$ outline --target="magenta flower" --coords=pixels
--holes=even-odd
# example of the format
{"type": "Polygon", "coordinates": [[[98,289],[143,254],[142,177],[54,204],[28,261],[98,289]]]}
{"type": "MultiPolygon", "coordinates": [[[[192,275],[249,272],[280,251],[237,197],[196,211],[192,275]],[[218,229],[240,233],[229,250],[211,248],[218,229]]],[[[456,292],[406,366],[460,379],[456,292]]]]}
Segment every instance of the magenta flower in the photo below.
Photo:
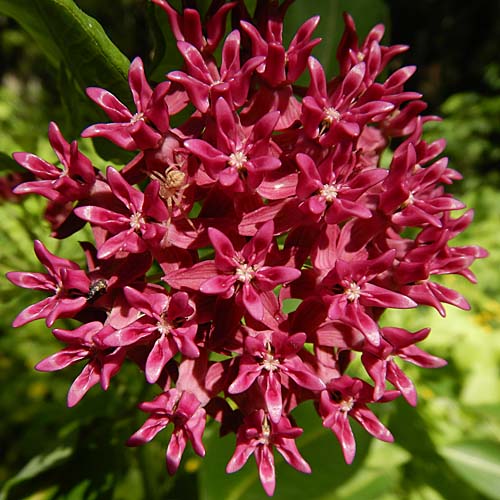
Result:
{"type": "Polygon", "coordinates": [[[176,40],[188,42],[195,47],[203,54],[212,54],[217,47],[224,34],[227,15],[231,9],[237,5],[237,2],[231,2],[221,5],[216,12],[202,23],[199,12],[195,9],[187,8],[181,13],[177,12],[166,0],[151,0],[161,7],[167,14],[171,28],[176,40]],[[204,28],[206,31],[206,36],[204,33],[204,28]]]}
{"type": "Polygon", "coordinates": [[[210,240],[215,250],[215,260],[201,262],[187,270],[182,269],[168,274],[164,279],[175,288],[186,287],[211,295],[219,295],[224,298],[228,298],[236,294],[238,298],[252,317],[258,320],[262,320],[264,313],[264,306],[260,293],[270,291],[280,284],[287,283],[296,279],[300,276],[300,271],[286,266],[266,266],[265,262],[273,239],[274,224],[270,221],[263,225],[251,240],[242,247],[241,251],[236,251],[232,243],[227,236],[217,229],[210,228],[208,232],[210,240]]]}
{"type": "Polygon", "coordinates": [[[288,418],[283,417],[276,423],[269,421],[263,410],[258,410],[246,417],[245,421],[238,431],[236,449],[226,468],[226,472],[231,473],[241,469],[247,461],[250,455],[254,454],[258,469],[261,483],[264,489],[269,496],[273,495],[275,487],[275,471],[273,451],[274,447],[293,468],[305,473],[311,473],[311,468],[300,454],[294,440],[302,434],[302,429],[292,426],[288,418]]]}
{"type": "Polygon", "coordinates": [[[27,272],[10,272],[5,275],[12,283],[20,287],[48,292],[52,295],[32,305],[29,306],[19,313],[13,322],[13,326],[17,327],[38,319],[45,318],[48,327],[52,326],[57,319],[72,317],[87,305],[87,295],[89,291],[90,281],[85,272],[74,262],[57,256],[48,251],[41,241],[35,240],[34,247],[36,256],[49,273],[27,272]]]}
{"type": "MultiPolygon", "coordinates": [[[[355,439],[349,421],[349,416],[358,422],[365,430],[378,439],[389,442],[394,441],[393,436],[365,404],[381,400],[383,398],[374,399],[372,392],[372,387],[362,380],[346,376],[342,376],[328,383],[326,390],[321,392],[318,411],[323,421],[323,426],[331,429],[339,441],[345,460],[349,465],[353,461],[356,450],[355,439]]],[[[384,393],[384,401],[390,401],[399,395],[398,391],[384,393]]]]}
{"type": "Polygon", "coordinates": [[[412,382],[396,363],[393,356],[397,356],[404,360],[421,367],[430,368],[442,367],[447,364],[445,360],[429,354],[415,346],[414,344],[426,338],[430,332],[429,328],[424,329],[411,333],[403,329],[386,327],[381,330],[383,339],[378,347],[367,346],[362,355],[361,360],[367,372],[371,377],[376,385],[373,393],[374,399],[380,399],[385,391],[386,380],[395,386],[412,407],[417,405],[417,396],[415,388],[412,382]]]}
{"type": "Polygon", "coordinates": [[[300,206],[302,210],[316,217],[323,216],[326,223],[331,224],[337,224],[344,221],[349,217],[370,218],[372,213],[365,203],[359,200],[361,196],[366,194],[370,187],[382,181],[387,174],[384,170],[377,168],[369,169],[362,172],[354,172],[350,164],[343,164],[336,155],[323,160],[320,165],[315,165],[311,157],[305,154],[299,153],[296,158],[300,171],[297,187],[297,195],[299,199],[304,200],[300,206]]]}
{"type": "Polygon", "coordinates": [[[279,331],[270,331],[262,332],[248,331],[245,340],[244,354],[239,358],[238,375],[228,388],[229,394],[237,394],[246,391],[253,383],[257,382],[264,396],[267,411],[273,423],[278,423],[282,416],[283,407],[282,398],[282,385],[289,385],[287,381],[288,377],[301,387],[315,391],[323,390],[325,385],[307,366],[297,354],[303,349],[306,338],[305,333],[297,333],[292,335],[279,331]]]}
{"type": "Polygon", "coordinates": [[[170,82],[164,82],[157,86],[153,92],[145,77],[143,65],[141,58],[135,58],[130,66],[129,77],[129,84],[137,111],[133,115],[124,104],[108,91],[97,87],[91,87],[87,89],[88,96],[102,108],[112,121],[112,123],[98,124],[87,127],[82,133],[82,137],[104,137],[110,140],[120,147],[126,150],[147,149],[155,148],[162,139],[162,134],[169,129],[169,117],[167,104],[165,97],[170,87],[170,82]]]}
{"type": "Polygon", "coordinates": [[[182,71],[173,71],[167,75],[170,80],[179,84],[185,89],[195,107],[203,114],[207,112],[211,103],[215,103],[219,97],[223,97],[237,107],[241,106],[247,98],[250,84],[250,76],[258,65],[263,62],[264,58],[257,57],[248,59],[242,66],[240,62],[240,33],[236,29],[227,36],[222,49],[222,60],[220,71],[212,60],[206,60],[196,47],[187,42],[178,41],[177,45],[186,63],[187,73],[182,71]]]}
{"type": "Polygon", "coordinates": [[[369,260],[348,262],[343,260],[337,260],[335,267],[322,281],[322,285],[325,289],[322,298],[329,307],[327,316],[331,319],[339,319],[356,328],[363,333],[368,341],[376,347],[380,342],[380,336],[378,324],[370,313],[370,307],[393,308],[411,308],[417,305],[413,300],[406,296],[373,283],[374,279],[389,268],[393,263],[396,251],[388,251],[375,259],[369,260]]]}
{"type": "Polygon", "coordinates": [[[112,192],[121,203],[123,207],[123,213],[116,212],[104,207],[94,206],[85,206],[76,208],[75,212],[78,217],[106,230],[112,235],[99,249],[97,256],[101,259],[109,258],[119,252],[139,253],[145,252],[148,248],[145,240],[150,232],[156,235],[156,230],[148,220],[148,218],[153,218],[158,222],[166,221],[169,217],[166,207],[158,196],[160,186],[157,181],[151,182],[144,193],[131,187],[114,168],[110,167],[107,170],[107,178],[112,192]]]}
{"type": "Polygon", "coordinates": [[[277,110],[281,113],[277,129],[282,130],[292,125],[300,117],[300,103],[294,95],[292,84],[297,80],[304,71],[307,65],[307,60],[315,46],[321,42],[319,38],[312,39],[313,32],[319,21],[319,16],[312,17],[300,26],[287,49],[283,46],[283,22],[282,18],[289,4],[284,3],[279,7],[275,4],[268,4],[269,17],[263,20],[261,32],[253,24],[246,21],[241,21],[241,26],[252,42],[252,52],[254,56],[263,58],[262,64],[257,67],[257,75],[264,82],[249,99],[248,104],[242,113],[242,118],[245,124],[253,122],[270,112],[277,110]]]}
{"type": "Polygon", "coordinates": [[[62,165],[61,169],[30,153],[14,153],[12,158],[35,176],[37,180],[23,182],[14,188],[14,194],[23,194],[36,193],[54,202],[61,203],[82,199],[88,195],[95,182],[96,176],[94,168],[89,159],[78,150],[78,145],[75,140],[70,144],[65,140],[56,124],[51,121],[48,134],[50,143],[62,165]]]}
{"type": "Polygon", "coordinates": [[[99,336],[102,344],[111,347],[127,346],[141,344],[153,345],[146,360],[145,373],[148,382],[153,383],[157,381],[168,361],[178,352],[190,358],[199,356],[199,350],[194,341],[198,326],[194,320],[195,310],[194,304],[190,302],[186,293],[178,292],[170,296],[165,293],[150,293],[144,294],[133,288],[127,286],[123,291],[130,305],[142,313],[139,319],[123,328],[99,336]]]}
{"type": "Polygon", "coordinates": [[[279,168],[281,161],[272,153],[269,141],[279,116],[278,112],[267,114],[252,126],[243,128],[239,122],[238,115],[234,112],[223,98],[218,98],[215,107],[215,117],[217,126],[216,139],[217,147],[213,147],[210,143],[199,139],[193,139],[185,141],[185,146],[201,160],[209,176],[214,179],[219,181],[222,186],[231,188],[236,191],[240,192],[245,190],[246,183],[253,191],[259,186],[263,179],[265,173],[279,168]]]}
{"type": "Polygon", "coordinates": [[[362,96],[364,89],[363,82],[366,70],[366,64],[362,62],[351,68],[344,78],[339,81],[332,91],[327,90],[326,78],[321,64],[315,58],[309,57],[309,69],[311,76],[311,83],[307,96],[303,98],[301,119],[304,125],[304,130],[309,137],[319,139],[321,146],[331,146],[341,139],[359,136],[363,126],[372,121],[388,115],[394,108],[393,104],[383,101],[365,101],[362,96]]]}
{"type": "Polygon", "coordinates": [[[458,210],[464,208],[464,204],[455,199],[450,195],[443,193],[443,188],[439,185],[447,172],[447,159],[443,158],[424,168],[418,163],[415,149],[411,143],[406,147],[399,147],[395,152],[388,176],[384,182],[383,187],[384,191],[380,199],[380,207],[385,213],[393,214],[391,218],[394,223],[403,226],[415,226],[419,227],[429,224],[441,227],[441,216],[444,211],[458,210]]]}
{"type": "Polygon", "coordinates": [[[206,413],[195,396],[189,392],[171,389],[156,397],[153,401],[139,404],[141,410],[151,414],[139,430],[134,433],[126,443],[130,446],[136,446],[144,444],[150,441],[163,429],[172,422],[174,427],[166,453],[166,463],[169,474],[174,474],[178,468],[184,451],[188,441],[192,444],[194,451],[202,458],[205,454],[202,438],[206,422],[206,413]]]}
{"type": "Polygon", "coordinates": [[[59,370],[85,359],[89,360],[69,389],[67,403],[69,407],[75,406],[92,387],[100,382],[102,389],[107,391],[111,379],[119,370],[126,356],[126,351],[122,348],[110,349],[97,342],[98,334],[111,329],[104,326],[98,321],[84,324],[73,331],[57,329],[53,331],[54,336],[59,340],[66,343],[67,347],[43,360],[36,365],[36,370],[49,372],[59,370]]]}
{"type": "Polygon", "coordinates": [[[291,417],[295,408],[309,401],[317,414],[317,424],[331,429],[339,440],[346,462],[352,463],[356,449],[350,418],[379,440],[392,441],[392,436],[369,408],[401,396],[415,406],[418,392],[400,359],[423,368],[438,368],[446,362],[415,346],[430,332],[425,328],[413,333],[397,326],[380,326],[384,311],[430,305],[444,316],[446,303],[468,310],[467,299],[435,278],[443,274],[460,275],[475,283],[471,264],[488,253],[478,246],[454,246],[454,241],[472,221],[472,211],[456,216],[465,206],[445,189],[462,178],[443,158],[445,140],[425,141],[423,126],[438,117],[422,115],[427,106],[418,93],[404,89],[416,68],[409,66],[391,72],[387,64],[407,47],[381,45],[384,27],[377,25],[360,41],[351,17],[345,14],[345,29],[337,54],[339,74],[330,79],[310,51],[321,41],[313,35],[320,18],[313,17],[301,25],[287,48],[283,45],[285,14],[293,1],[258,1],[252,14],[243,2],[211,1],[203,20],[197,8],[175,9],[168,0],[151,0],[165,11],[184,64],[153,86],[148,81],[139,57],[130,64],[129,84],[136,110],[131,110],[105,89],[89,88],[87,94],[108,114],[110,123],[91,124],[81,133],[85,137],[105,137],[136,156],[127,164],[108,168],[104,177],[73,143],[67,144],[54,123],[49,126],[49,140],[62,166],[56,166],[26,152],[13,156],[36,179],[20,184],[14,192],[39,194],[49,200],[45,215],[56,238],[66,238],[87,224],[93,241],[81,242],[88,270],[50,253],[38,240],[34,251],[48,272],[8,272],[7,278],[18,286],[46,292],[46,298],[24,309],[13,322],[15,327],[43,317],[49,327],[60,317],[81,322],[73,331],[55,329],[54,334],[66,346],[37,365],[41,371],[59,370],[82,360],[87,363],[69,390],[68,403],[72,407],[98,381],[105,390],[123,362],[139,366],[134,373],[160,388],[161,395],[139,407],[150,415],[129,441],[130,446],[145,444],[171,423],[174,428],[166,451],[167,471],[174,474],[189,440],[198,455],[204,456],[203,438],[207,416],[220,426],[220,435],[235,433],[237,445],[226,472],[238,471],[253,453],[264,490],[271,496],[275,488],[274,448],[296,469],[309,474],[310,468],[298,451],[295,440],[302,432],[291,417]],[[358,358],[355,379],[347,375],[358,358]],[[308,66],[310,80],[298,80],[308,66]],[[226,35],[229,11],[233,31],[226,35]]]}

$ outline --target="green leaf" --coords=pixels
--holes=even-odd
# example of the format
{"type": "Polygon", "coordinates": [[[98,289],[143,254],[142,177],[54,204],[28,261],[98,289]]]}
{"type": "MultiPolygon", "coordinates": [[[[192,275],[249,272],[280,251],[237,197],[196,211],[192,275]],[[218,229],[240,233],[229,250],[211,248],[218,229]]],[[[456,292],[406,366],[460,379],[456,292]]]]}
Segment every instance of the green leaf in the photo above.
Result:
{"type": "MultiPolygon", "coordinates": [[[[276,489],[273,499],[278,500],[303,500],[305,490],[308,498],[314,499],[323,497],[339,487],[357,472],[364,463],[371,437],[354,423],[353,427],[356,435],[357,453],[354,463],[350,466],[345,464],[339,445],[331,431],[322,427],[321,421],[311,405],[302,405],[292,413],[298,425],[304,429],[304,434],[296,441],[300,452],[312,468],[312,475],[300,473],[287,464],[275,449],[276,479],[276,489]]],[[[221,498],[228,500],[260,500],[266,496],[260,483],[254,458],[250,458],[242,470],[232,474],[225,474],[225,467],[234,450],[235,442],[234,434],[220,439],[215,431],[206,441],[207,454],[200,468],[200,499],[205,500],[217,500],[221,498]]]]}
{"type": "Polygon", "coordinates": [[[419,414],[417,409],[411,407],[404,401],[398,399],[395,403],[397,410],[391,416],[389,427],[393,434],[396,443],[406,449],[412,455],[412,459],[404,466],[404,479],[403,484],[406,489],[414,489],[424,484],[428,484],[445,498],[460,498],[460,500],[471,500],[479,498],[476,491],[463,481],[442,457],[439,453],[430,436],[426,422],[419,414]]]}
{"type": "Polygon", "coordinates": [[[0,494],[0,500],[7,500],[10,498],[9,493],[14,487],[26,481],[30,481],[51,469],[58,467],[68,461],[73,451],[71,448],[66,447],[56,448],[56,449],[45,455],[40,455],[36,456],[28,462],[24,468],[20,470],[18,474],[6,482],[0,494]]]}
{"type": "Polygon", "coordinates": [[[440,450],[441,454],[450,466],[461,478],[483,494],[492,499],[500,499],[500,443],[484,440],[470,440],[447,446],[440,450]]]}
{"type": "Polygon", "coordinates": [[[52,64],[57,67],[61,64],[68,68],[82,90],[89,86],[99,86],[109,90],[126,103],[130,101],[130,96],[127,80],[129,61],[112,42],[97,21],[83,12],[72,0],[0,0],[0,14],[14,18],[34,39],[44,52],[52,64]]]}

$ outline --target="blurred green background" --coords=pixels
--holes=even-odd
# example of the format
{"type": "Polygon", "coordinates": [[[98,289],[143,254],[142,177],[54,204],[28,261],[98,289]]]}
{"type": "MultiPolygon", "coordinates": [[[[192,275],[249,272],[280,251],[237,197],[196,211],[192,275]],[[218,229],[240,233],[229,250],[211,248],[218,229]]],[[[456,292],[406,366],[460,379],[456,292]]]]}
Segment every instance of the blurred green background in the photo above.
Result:
{"type": "MultiPolygon", "coordinates": [[[[316,53],[333,76],[336,44],[342,32],[341,11],[351,11],[362,36],[378,21],[387,24],[386,43],[408,43],[412,48],[392,65],[415,64],[419,67],[407,88],[422,92],[429,105],[428,113],[442,115],[445,121],[427,125],[427,138],[447,137],[450,165],[464,174],[464,180],[452,187],[455,194],[475,210],[475,222],[455,244],[478,244],[490,251],[490,257],[473,265],[480,284],[472,285],[462,278],[450,277],[442,281],[463,293],[472,305],[471,313],[449,308],[445,320],[432,310],[393,312],[384,317],[385,323],[413,330],[430,325],[434,331],[422,347],[450,361],[447,367],[435,371],[406,367],[419,392],[420,402],[416,410],[399,401],[384,406],[378,413],[396,437],[396,444],[379,443],[358,431],[358,454],[352,467],[343,464],[338,444],[306,406],[295,413],[298,423],[306,429],[298,445],[313,469],[312,476],[300,475],[277,459],[277,498],[337,500],[420,500],[500,498],[500,169],[500,3],[492,1],[458,2],[451,0],[339,0],[324,2],[297,0],[290,10],[288,36],[308,17],[319,12],[323,18],[318,30],[324,40],[316,53]]],[[[217,499],[248,500],[264,498],[252,460],[241,472],[228,477],[223,470],[234,445],[234,435],[219,440],[215,426],[208,429],[206,439],[207,457],[202,461],[188,450],[176,478],[168,477],[164,464],[165,432],[141,449],[125,448],[124,441],[144,420],[135,405],[153,395],[134,366],[125,366],[105,394],[95,387],[74,410],[65,408],[66,392],[79,367],[50,375],[33,371],[36,362],[60,348],[41,321],[15,331],[9,326],[19,310],[36,299],[31,292],[15,288],[2,277],[6,271],[37,269],[31,242],[39,237],[53,251],[72,258],[80,254],[76,241],[51,241],[48,226],[42,219],[44,201],[33,197],[14,199],[8,194],[8,180],[20,170],[9,156],[16,151],[29,151],[49,160],[56,160],[46,138],[48,121],[57,121],[68,139],[75,139],[84,127],[99,118],[84,96],[81,85],[102,84],[97,81],[86,82],[78,69],[88,65],[85,32],[73,48],[75,55],[69,62],[63,49],[60,54],[51,44],[62,46],[73,28],[62,18],[55,30],[43,9],[46,4],[73,4],[68,0],[0,0],[0,233],[0,499],[116,499],[217,499]]],[[[145,0],[81,0],[74,2],[102,25],[106,34],[129,59],[141,54],[154,81],[180,61],[168,42],[162,46],[167,17],[145,0]]],[[[81,146],[101,168],[107,164],[84,139],[81,146]]],[[[116,151],[97,144],[100,155],[116,160],[116,151]]],[[[116,54],[118,72],[114,88],[123,89],[120,73],[123,60],[116,54]]],[[[95,78],[107,79],[98,71],[100,62],[90,59],[97,69],[95,78]]]]}

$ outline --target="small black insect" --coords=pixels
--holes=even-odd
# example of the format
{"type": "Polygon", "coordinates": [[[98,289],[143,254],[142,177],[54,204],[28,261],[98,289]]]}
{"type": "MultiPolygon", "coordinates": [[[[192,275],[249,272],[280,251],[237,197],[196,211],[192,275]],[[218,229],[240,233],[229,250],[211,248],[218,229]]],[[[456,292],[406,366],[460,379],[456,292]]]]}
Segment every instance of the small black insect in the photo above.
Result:
{"type": "Polygon", "coordinates": [[[87,297],[87,302],[93,302],[106,293],[107,289],[107,281],[103,279],[97,279],[99,280],[92,281],[90,285],[89,290],[87,297]]]}

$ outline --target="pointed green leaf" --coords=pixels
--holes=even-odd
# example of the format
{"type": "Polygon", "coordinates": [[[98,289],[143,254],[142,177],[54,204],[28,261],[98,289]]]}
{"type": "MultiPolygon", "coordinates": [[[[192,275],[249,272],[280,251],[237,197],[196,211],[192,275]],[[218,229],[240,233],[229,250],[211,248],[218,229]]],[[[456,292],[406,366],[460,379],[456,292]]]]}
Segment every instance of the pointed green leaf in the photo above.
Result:
{"type": "Polygon", "coordinates": [[[405,480],[410,484],[428,484],[445,498],[460,498],[460,500],[474,500],[478,498],[477,492],[466,483],[439,453],[429,433],[426,422],[420,415],[417,409],[411,407],[403,400],[396,400],[395,405],[397,409],[391,416],[389,427],[394,436],[396,443],[411,453],[412,458],[405,467],[405,480]]]}
{"type": "Polygon", "coordinates": [[[129,61],[111,41],[97,21],[83,12],[72,0],[0,0],[0,14],[14,18],[34,39],[44,52],[52,64],[57,67],[62,64],[67,67],[82,89],[92,85],[108,89],[124,102],[130,101],[127,79],[129,61]]]}
{"type": "Polygon", "coordinates": [[[4,485],[0,494],[0,499],[8,499],[10,490],[17,485],[27,481],[32,481],[37,477],[49,470],[55,468],[68,461],[73,451],[71,448],[63,447],[55,449],[51,452],[45,455],[40,455],[36,456],[29,461],[24,468],[20,470],[18,474],[7,481],[4,485]]]}
{"type": "Polygon", "coordinates": [[[450,466],[461,478],[490,499],[500,499],[500,443],[484,440],[471,440],[458,443],[445,447],[441,450],[441,454],[450,466]]]}

